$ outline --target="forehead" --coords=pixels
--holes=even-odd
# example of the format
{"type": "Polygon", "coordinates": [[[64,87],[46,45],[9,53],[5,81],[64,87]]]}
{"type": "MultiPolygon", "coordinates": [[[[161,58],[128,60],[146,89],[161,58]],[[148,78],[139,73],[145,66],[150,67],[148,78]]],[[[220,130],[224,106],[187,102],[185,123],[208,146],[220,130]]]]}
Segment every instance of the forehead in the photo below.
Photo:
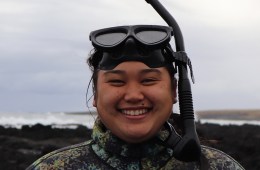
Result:
{"type": "Polygon", "coordinates": [[[159,75],[160,74],[167,74],[166,68],[165,67],[153,68],[148,67],[148,66],[141,62],[133,61],[126,61],[128,62],[123,62],[117,65],[114,69],[110,70],[101,70],[101,71],[104,75],[117,74],[142,74],[155,73],[159,75]]]}
{"type": "Polygon", "coordinates": [[[142,62],[136,61],[127,61],[123,62],[117,65],[113,70],[120,69],[126,69],[130,67],[143,68],[147,68],[147,69],[151,68],[149,67],[142,62]]]}

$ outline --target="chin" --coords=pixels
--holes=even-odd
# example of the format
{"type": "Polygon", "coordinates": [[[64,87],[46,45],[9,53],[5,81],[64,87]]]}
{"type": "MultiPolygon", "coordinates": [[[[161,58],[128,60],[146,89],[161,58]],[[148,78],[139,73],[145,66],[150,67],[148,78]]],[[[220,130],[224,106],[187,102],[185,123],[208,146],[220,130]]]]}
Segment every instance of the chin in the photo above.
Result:
{"type": "Polygon", "coordinates": [[[134,131],[136,132],[128,133],[130,132],[124,134],[128,134],[127,135],[126,137],[125,135],[123,140],[129,143],[140,143],[145,141],[148,140],[154,136],[155,136],[155,134],[151,134],[151,132],[150,131],[146,132],[134,131]]]}

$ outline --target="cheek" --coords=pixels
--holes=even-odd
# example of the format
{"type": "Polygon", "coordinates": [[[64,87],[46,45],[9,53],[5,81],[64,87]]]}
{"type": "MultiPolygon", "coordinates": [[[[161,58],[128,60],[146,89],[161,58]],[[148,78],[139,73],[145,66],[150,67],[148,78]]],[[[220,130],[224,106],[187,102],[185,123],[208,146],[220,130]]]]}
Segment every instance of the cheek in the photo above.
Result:
{"type": "Polygon", "coordinates": [[[164,104],[169,103],[172,107],[173,102],[175,99],[175,93],[171,87],[171,85],[165,84],[167,85],[163,85],[161,88],[161,95],[160,93],[161,99],[165,102],[167,102],[164,104]]]}
{"type": "Polygon", "coordinates": [[[111,106],[112,104],[116,104],[119,100],[121,98],[122,94],[119,90],[115,90],[111,88],[101,88],[100,90],[99,88],[99,93],[97,94],[96,101],[96,105],[99,107],[103,107],[110,108],[107,106],[111,106]]]}
{"type": "Polygon", "coordinates": [[[171,102],[173,98],[172,93],[172,91],[170,87],[166,85],[161,85],[154,88],[150,88],[145,90],[144,93],[147,98],[152,101],[156,103],[160,103],[165,104],[165,103],[171,101],[169,102],[173,103],[171,102]]]}

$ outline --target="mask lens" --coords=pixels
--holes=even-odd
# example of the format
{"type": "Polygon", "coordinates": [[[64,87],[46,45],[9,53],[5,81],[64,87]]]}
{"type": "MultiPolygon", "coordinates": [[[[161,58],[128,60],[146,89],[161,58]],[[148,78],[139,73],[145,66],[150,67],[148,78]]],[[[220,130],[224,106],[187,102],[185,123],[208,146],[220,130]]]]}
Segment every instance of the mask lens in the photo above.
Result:
{"type": "Polygon", "coordinates": [[[97,35],[95,39],[96,41],[97,42],[102,45],[107,46],[112,46],[120,42],[126,37],[126,33],[119,32],[117,33],[108,33],[97,35]]]}
{"type": "Polygon", "coordinates": [[[148,30],[150,31],[141,31],[136,33],[137,38],[138,38],[142,41],[148,44],[153,44],[159,42],[163,40],[167,37],[167,33],[166,32],[153,30],[148,30]]]}

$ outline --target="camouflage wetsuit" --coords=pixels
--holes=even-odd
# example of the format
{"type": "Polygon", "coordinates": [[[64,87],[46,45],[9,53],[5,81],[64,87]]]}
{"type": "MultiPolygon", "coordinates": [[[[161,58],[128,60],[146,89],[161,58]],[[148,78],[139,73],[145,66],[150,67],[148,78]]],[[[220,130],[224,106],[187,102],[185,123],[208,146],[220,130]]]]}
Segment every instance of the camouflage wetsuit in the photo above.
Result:
{"type": "Polygon", "coordinates": [[[166,130],[162,130],[156,138],[141,144],[129,145],[112,135],[111,132],[105,129],[100,122],[96,122],[92,134],[92,140],[79,144],[71,146],[49,153],[32,164],[27,170],[33,169],[38,170],[54,170],[58,169],[75,170],[108,170],[112,169],[125,170],[137,170],[142,169],[149,170],[162,169],[169,170],[173,169],[178,170],[198,169],[231,170],[239,170],[243,169],[234,159],[222,152],[212,148],[202,146],[202,152],[204,156],[204,162],[191,162],[187,163],[176,160],[172,155],[172,150],[161,145],[156,142],[159,139],[164,140],[169,134],[166,130]],[[200,165],[206,162],[207,165],[200,165]]]}

